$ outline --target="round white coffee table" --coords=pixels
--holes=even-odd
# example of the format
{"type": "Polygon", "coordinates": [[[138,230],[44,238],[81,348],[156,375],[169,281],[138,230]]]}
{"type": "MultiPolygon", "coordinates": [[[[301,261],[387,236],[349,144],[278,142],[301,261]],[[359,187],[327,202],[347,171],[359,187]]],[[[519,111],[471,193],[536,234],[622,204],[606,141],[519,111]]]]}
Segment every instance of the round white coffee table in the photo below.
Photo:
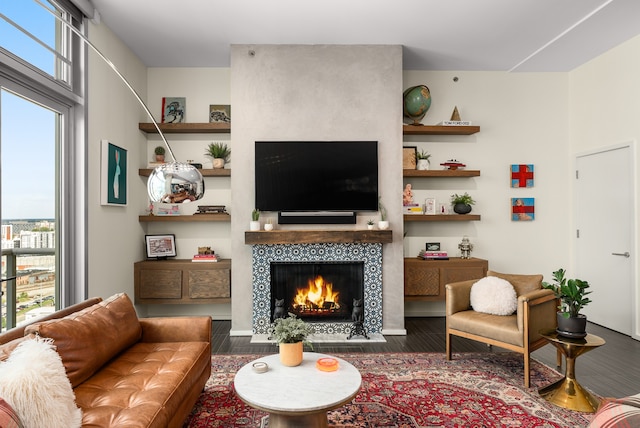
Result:
{"type": "Polygon", "coordinates": [[[328,426],[327,411],[341,406],[352,400],[361,387],[361,375],[355,367],[342,359],[318,353],[305,352],[302,364],[295,367],[284,366],[280,363],[278,354],[263,357],[253,361],[242,367],[235,375],[234,388],[239,398],[252,407],[269,412],[269,428],[294,427],[316,428],[328,426]],[[338,370],[331,372],[324,372],[316,368],[316,360],[326,357],[335,358],[339,363],[338,370]],[[253,365],[258,361],[268,364],[268,370],[263,373],[256,372],[253,365]]]}

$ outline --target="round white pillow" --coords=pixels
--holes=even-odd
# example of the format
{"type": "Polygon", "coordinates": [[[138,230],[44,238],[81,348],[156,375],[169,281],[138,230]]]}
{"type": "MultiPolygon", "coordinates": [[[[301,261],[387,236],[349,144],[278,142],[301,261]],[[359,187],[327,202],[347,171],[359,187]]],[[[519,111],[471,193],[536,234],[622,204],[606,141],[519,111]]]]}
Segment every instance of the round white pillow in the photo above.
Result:
{"type": "Polygon", "coordinates": [[[496,315],[511,315],[517,310],[517,295],[515,290],[511,283],[501,278],[489,276],[480,280],[473,284],[470,293],[470,302],[473,309],[478,312],[486,313],[496,315]]]}

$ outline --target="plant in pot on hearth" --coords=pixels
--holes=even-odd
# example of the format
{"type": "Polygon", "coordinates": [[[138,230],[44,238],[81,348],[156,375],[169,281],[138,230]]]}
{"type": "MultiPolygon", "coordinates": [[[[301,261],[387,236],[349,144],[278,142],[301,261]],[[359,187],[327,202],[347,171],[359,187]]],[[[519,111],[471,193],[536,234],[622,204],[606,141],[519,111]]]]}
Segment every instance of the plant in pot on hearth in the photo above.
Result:
{"type": "Polygon", "coordinates": [[[225,163],[229,161],[231,150],[228,145],[222,142],[213,142],[208,145],[205,155],[209,156],[213,158],[213,169],[220,169],[224,168],[225,163]]]}
{"type": "Polygon", "coordinates": [[[589,282],[578,279],[569,279],[565,278],[565,270],[561,268],[552,273],[554,279],[553,283],[542,282],[543,288],[551,290],[560,301],[558,308],[557,316],[558,326],[557,330],[559,335],[572,338],[582,338],[586,336],[586,323],[587,319],[585,315],[580,314],[580,310],[592,301],[586,295],[592,292],[587,290],[589,287],[589,282]]]}
{"type": "Polygon", "coordinates": [[[472,209],[471,205],[475,204],[475,202],[469,194],[465,192],[463,195],[455,194],[451,195],[451,203],[453,207],[453,211],[459,214],[468,214],[472,209]]]}
{"type": "Polygon", "coordinates": [[[386,208],[382,202],[382,200],[380,196],[378,199],[378,207],[380,214],[381,218],[379,222],[378,223],[378,228],[382,230],[385,230],[389,228],[389,223],[387,219],[387,212],[386,208]]]}
{"type": "Polygon", "coordinates": [[[252,219],[250,223],[250,231],[259,231],[260,229],[260,221],[259,223],[260,212],[258,209],[254,209],[251,214],[252,219]]]}
{"type": "Polygon", "coordinates": [[[419,170],[428,170],[430,165],[430,160],[431,154],[428,154],[425,150],[421,150],[416,152],[416,169],[419,170]]]}
{"type": "Polygon", "coordinates": [[[307,341],[309,335],[314,332],[313,327],[301,319],[297,318],[295,314],[289,313],[287,318],[277,318],[274,322],[272,332],[272,336],[279,345],[279,353],[281,363],[286,366],[297,366],[302,362],[304,345],[308,345],[312,349],[311,343],[307,341]]]}
{"type": "Polygon", "coordinates": [[[165,160],[165,148],[161,146],[158,146],[154,148],[155,160],[157,162],[164,162],[165,160]]]}

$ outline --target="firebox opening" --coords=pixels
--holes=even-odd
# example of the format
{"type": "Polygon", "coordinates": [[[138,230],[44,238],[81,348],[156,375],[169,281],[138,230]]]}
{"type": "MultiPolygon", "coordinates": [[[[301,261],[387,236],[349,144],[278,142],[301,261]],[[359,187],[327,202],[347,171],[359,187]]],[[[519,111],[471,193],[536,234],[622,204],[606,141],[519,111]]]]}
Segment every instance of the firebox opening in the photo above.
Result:
{"type": "Polygon", "coordinates": [[[309,322],[341,321],[348,322],[352,321],[352,313],[355,299],[362,305],[364,285],[364,262],[354,261],[339,262],[333,261],[316,261],[312,262],[274,262],[270,263],[271,279],[271,321],[280,314],[285,317],[289,312],[309,322]]]}

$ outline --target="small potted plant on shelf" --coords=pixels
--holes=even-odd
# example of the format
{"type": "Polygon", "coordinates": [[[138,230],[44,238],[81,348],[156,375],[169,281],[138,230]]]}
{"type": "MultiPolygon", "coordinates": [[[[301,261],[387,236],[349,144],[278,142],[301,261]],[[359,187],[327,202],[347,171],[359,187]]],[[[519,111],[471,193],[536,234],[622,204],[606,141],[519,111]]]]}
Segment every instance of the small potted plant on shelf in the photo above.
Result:
{"type": "Polygon", "coordinates": [[[370,230],[372,230],[374,226],[374,223],[372,219],[369,219],[367,222],[367,228],[370,230]]]}
{"type": "Polygon", "coordinates": [[[542,282],[543,288],[551,290],[560,301],[558,308],[557,316],[558,326],[557,331],[559,335],[571,338],[582,338],[586,336],[586,328],[587,316],[580,314],[580,310],[592,301],[586,295],[592,293],[586,289],[589,288],[589,282],[578,279],[569,279],[565,278],[565,270],[561,268],[552,273],[554,279],[553,283],[542,282]]]}
{"type": "Polygon", "coordinates": [[[475,204],[475,202],[469,194],[465,192],[463,195],[453,194],[451,197],[451,203],[453,207],[453,211],[459,214],[468,214],[472,209],[471,205],[475,204]]]}
{"type": "Polygon", "coordinates": [[[428,154],[425,150],[421,150],[416,152],[416,169],[419,170],[429,170],[431,154],[428,154]]]}
{"type": "Polygon", "coordinates": [[[378,228],[381,230],[385,230],[389,228],[389,223],[387,219],[387,212],[386,208],[382,202],[382,200],[380,196],[378,199],[378,207],[380,214],[381,218],[379,222],[378,223],[378,228]]]}
{"type": "Polygon", "coordinates": [[[265,231],[269,231],[273,230],[274,227],[272,218],[267,218],[266,222],[264,227],[265,231]]]}
{"type": "Polygon", "coordinates": [[[279,353],[281,363],[286,366],[297,366],[302,362],[303,356],[303,349],[305,344],[312,348],[311,343],[307,341],[309,335],[314,332],[313,327],[301,319],[297,318],[295,314],[289,313],[287,318],[277,318],[274,322],[272,330],[272,336],[279,345],[279,353]]]}
{"type": "Polygon", "coordinates": [[[208,145],[205,155],[209,156],[213,158],[213,169],[224,169],[225,163],[229,161],[231,150],[226,143],[220,142],[213,142],[208,145]]]}
{"type": "Polygon", "coordinates": [[[258,209],[254,209],[251,214],[252,220],[250,223],[250,231],[259,231],[260,229],[260,221],[259,223],[260,212],[258,209]]]}
{"type": "Polygon", "coordinates": [[[157,162],[164,162],[165,160],[165,148],[161,146],[158,146],[154,148],[155,160],[157,162]]]}

